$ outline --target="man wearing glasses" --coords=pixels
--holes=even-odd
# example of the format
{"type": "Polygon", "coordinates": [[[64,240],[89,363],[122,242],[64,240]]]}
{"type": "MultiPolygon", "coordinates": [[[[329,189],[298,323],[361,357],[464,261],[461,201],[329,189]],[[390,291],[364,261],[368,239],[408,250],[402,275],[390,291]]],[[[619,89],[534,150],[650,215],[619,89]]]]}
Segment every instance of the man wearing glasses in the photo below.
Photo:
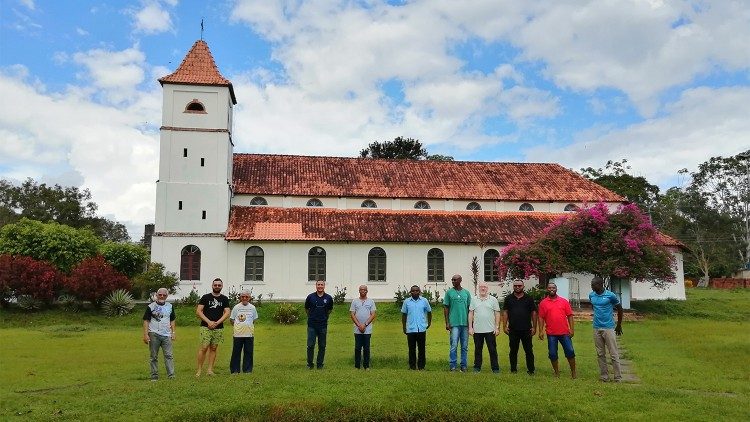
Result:
{"type": "Polygon", "coordinates": [[[172,341],[175,340],[175,313],[171,303],[166,302],[168,291],[166,288],[159,288],[156,294],[156,300],[147,306],[143,318],[143,342],[149,346],[150,352],[150,358],[151,380],[154,381],[158,380],[158,356],[159,348],[161,348],[163,353],[168,378],[173,379],[175,376],[172,341]]]}
{"type": "Polygon", "coordinates": [[[450,371],[455,371],[457,368],[457,353],[458,343],[460,340],[461,346],[461,355],[460,368],[461,372],[466,372],[468,363],[467,357],[468,353],[468,329],[469,323],[468,318],[471,294],[461,287],[462,277],[456,273],[451,279],[453,287],[447,291],[443,302],[444,306],[444,313],[446,330],[450,333],[450,340],[449,361],[450,371]]]}
{"type": "Polygon", "coordinates": [[[197,370],[195,376],[200,377],[206,356],[208,356],[208,361],[206,374],[210,376],[214,375],[214,365],[216,357],[218,345],[223,343],[223,322],[230,316],[230,303],[228,297],[222,294],[223,283],[221,279],[217,278],[212,282],[212,292],[202,296],[196,310],[196,314],[201,321],[200,336],[201,343],[197,355],[197,370]]]}
{"type": "Polygon", "coordinates": [[[230,320],[233,325],[233,345],[232,354],[230,360],[230,373],[235,374],[240,374],[240,359],[244,352],[244,356],[242,360],[242,373],[251,373],[253,369],[254,341],[254,323],[258,318],[258,314],[255,306],[250,303],[251,297],[249,290],[243,290],[240,294],[240,302],[231,309],[230,320]]]}
{"type": "Polygon", "coordinates": [[[520,342],[524,347],[526,367],[528,375],[533,375],[535,371],[535,365],[532,339],[536,333],[538,318],[537,307],[533,299],[524,293],[524,285],[522,280],[513,280],[513,291],[505,297],[503,307],[503,331],[509,338],[509,353],[510,369],[511,373],[516,373],[519,347],[520,342]]]}

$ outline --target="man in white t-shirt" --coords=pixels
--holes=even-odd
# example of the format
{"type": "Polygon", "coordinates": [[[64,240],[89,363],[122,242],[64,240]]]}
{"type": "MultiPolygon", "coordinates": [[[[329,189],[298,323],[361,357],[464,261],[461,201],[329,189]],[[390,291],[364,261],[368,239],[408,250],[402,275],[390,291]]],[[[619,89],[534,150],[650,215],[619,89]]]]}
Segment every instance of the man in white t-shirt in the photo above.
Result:
{"type": "Polygon", "coordinates": [[[234,306],[230,315],[230,320],[233,325],[233,348],[230,363],[230,373],[235,374],[240,374],[240,356],[244,353],[242,361],[242,373],[252,373],[253,365],[254,333],[254,322],[258,317],[256,307],[250,303],[251,296],[249,291],[243,290],[240,294],[240,303],[234,306]]]}

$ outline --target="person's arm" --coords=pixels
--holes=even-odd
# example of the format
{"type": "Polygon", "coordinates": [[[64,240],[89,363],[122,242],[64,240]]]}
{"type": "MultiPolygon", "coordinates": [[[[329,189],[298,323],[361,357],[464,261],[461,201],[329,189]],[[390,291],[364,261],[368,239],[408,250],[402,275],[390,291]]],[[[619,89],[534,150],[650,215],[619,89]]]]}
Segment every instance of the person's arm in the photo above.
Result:
{"type": "Polygon", "coordinates": [[[502,312],[498,310],[499,311],[494,312],[495,320],[494,334],[495,336],[499,335],[499,329],[501,322],[501,318],[502,312]]]}
{"type": "Polygon", "coordinates": [[[505,334],[509,334],[508,319],[508,313],[506,309],[502,309],[502,323],[503,331],[505,334]]]}
{"type": "Polygon", "coordinates": [[[351,319],[357,328],[361,333],[364,333],[366,327],[366,323],[365,325],[362,324],[357,320],[355,311],[350,311],[350,315],[351,319]]]}
{"type": "Polygon", "coordinates": [[[615,330],[616,335],[620,336],[621,334],[622,336],[622,329],[621,325],[623,317],[623,309],[620,303],[614,306],[617,311],[617,320],[615,330]]]}
{"type": "Polygon", "coordinates": [[[305,301],[304,307],[307,315],[309,318],[310,312],[310,306],[311,308],[310,300],[310,296],[308,296],[305,301]]]}
{"type": "Polygon", "coordinates": [[[217,321],[216,321],[215,325],[217,326],[227,319],[229,317],[230,313],[230,309],[228,306],[224,308],[224,311],[221,318],[217,321]]]}
{"type": "Polygon", "coordinates": [[[150,339],[148,333],[148,329],[149,321],[144,319],[143,322],[143,341],[145,344],[149,344],[150,343],[150,339]]]}
{"type": "Polygon", "coordinates": [[[176,324],[175,320],[171,320],[170,323],[171,335],[171,339],[174,340],[176,339],[176,324]]]}
{"type": "Polygon", "coordinates": [[[574,334],[574,319],[572,314],[567,316],[568,323],[570,332],[570,337],[573,338],[574,334]]]}
{"type": "Polygon", "coordinates": [[[428,323],[427,328],[429,329],[431,325],[432,321],[432,313],[430,310],[427,314],[428,319],[428,323]]]}
{"type": "Polygon", "coordinates": [[[402,325],[403,333],[406,334],[406,328],[407,314],[402,312],[402,325]]]}
{"type": "Polygon", "coordinates": [[[327,308],[327,316],[328,314],[329,316],[333,309],[333,298],[329,296],[329,299],[328,304],[326,308],[327,308]]]}
{"type": "Polygon", "coordinates": [[[535,310],[533,310],[531,316],[532,327],[531,332],[531,336],[535,335],[537,331],[538,319],[538,312],[535,310]]]}
{"type": "Polygon", "coordinates": [[[196,310],[196,314],[199,319],[209,325],[209,329],[212,322],[205,316],[204,311],[204,307],[206,307],[202,304],[198,304],[196,310]]]}
{"type": "Polygon", "coordinates": [[[449,310],[450,306],[448,305],[444,305],[443,310],[444,310],[445,326],[446,330],[450,331],[451,328],[449,320],[449,310]]]}
{"type": "Polygon", "coordinates": [[[543,340],[544,338],[545,326],[545,322],[544,318],[539,318],[538,330],[538,336],[540,340],[543,340]]]}
{"type": "Polygon", "coordinates": [[[473,322],[474,320],[474,310],[469,310],[468,316],[469,330],[469,334],[472,335],[474,334],[473,322]]]}

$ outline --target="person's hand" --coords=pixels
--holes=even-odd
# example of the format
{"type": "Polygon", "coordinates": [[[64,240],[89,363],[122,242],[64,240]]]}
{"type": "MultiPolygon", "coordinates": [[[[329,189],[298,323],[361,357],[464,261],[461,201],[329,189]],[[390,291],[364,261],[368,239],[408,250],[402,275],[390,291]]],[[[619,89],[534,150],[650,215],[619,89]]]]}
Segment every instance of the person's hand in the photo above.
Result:
{"type": "Polygon", "coordinates": [[[506,327],[503,327],[503,331],[506,335],[510,335],[509,334],[510,331],[508,326],[504,326],[506,327]]]}
{"type": "Polygon", "coordinates": [[[540,340],[543,340],[544,338],[544,334],[543,332],[539,332],[539,335],[538,336],[540,340]]]}
{"type": "Polygon", "coordinates": [[[176,340],[176,335],[173,331],[171,334],[171,340],[174,340],[172,341],[176,340]]]}
{"type": "Polygon", "coordinates": [[[615,332],[617,336],[621,336],[622,334],[622,329],[621,324],[617,324],[615,328],[615,332]]]}
{"type": "Polygon", "coordinates": [[[473,335],[472,336],[474,335],[474,330],[473,328],[469,328],[469,335],[473,335]]]}
{"type": "Polygon", "coordinates": [[[530,329],[530,333],[532,337],[535,335],[536,335],[536,329],[537,328],[533,327],[530,329]]]}
{"type": "Polygon", "coordinates": [[[574,331],[572,328],[570,331],[569,337],[572,339],[574,336],[574,331]]]}
{"type": "Polygon", "coordinates": [[[405,327],[403,327],[403,333],[406,334],[407,334],[407,331],[405,327]]]}
{"type": "Polygon", "coordinates": [[[218,324],[214,321],[210,321],[208,324],[208,328],[213,330],[214,329],[216,328],[218,324]]]}
{"type": "Polygon", "coordinates": [[[366,329],[366,325],[362,324],[358,324],[358,328],[362,334],[363,333],[364,333],[366,329]]]}
{"type": "Polygon", "coordinates": [[[493,332],[494,335],[497,336],[498,336],[500,332],[498,328],[495,328],[493,332]]]}
{"type": "Polygon", "coordinates": [[[451,329],[450,323],[446,322],[445,326],[447,331],[450,331],[451,329]]]}
{"type": "Polygon", "coordinates": [[[143,339],[143,341],[145,344],[149,344],[150,343],[150,339],[148,335],[149,334],[144,334],[143,339]]]}

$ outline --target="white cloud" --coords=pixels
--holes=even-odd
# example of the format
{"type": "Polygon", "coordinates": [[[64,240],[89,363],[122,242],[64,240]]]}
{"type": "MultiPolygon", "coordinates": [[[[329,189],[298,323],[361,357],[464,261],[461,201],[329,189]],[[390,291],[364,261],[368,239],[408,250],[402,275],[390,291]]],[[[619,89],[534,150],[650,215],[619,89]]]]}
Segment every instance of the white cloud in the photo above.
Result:
{"type": "Polygon", "coordinates": [[[30,10],[35,10],[35,7],[34,0],[19,0],[19,3],[30,10]]]}
{"type": "Polygon", "coordinates": [[[88,36],[89,34],[89,32],[82,28],[78,27],[75,28],[77,34],[81,36],[88,36]]]}
{"type": "Polygon", "coordinates": [[[557,162],[575,169],[591,166],[595,168],[602,167],[606,161],[627,158],[634,174],[645,176],[651,182],[668,188],[678,170],[684,168],[694,170],[711,156],[730,156],[746,150],[750,142],[750,121],[747,117],[747,105],[750,101],[750,87],[730,87],[718,89],[700,88],[686,90],[678,100],[668,106],[666,115],[634,124],[620,130],[606,129],[583,136],[571,145],[557,148],[552,146],[537,147],[527,151],[527,155],[531,160],[557,162]]]}
{"type": "Polygon", "coordinates": [[[144,81],[144,74],[145,56],[136,46],[120,51],[111,51],[100,49],[90,50],[84,53],[77,53],[73,55],[73,60],[77,63],[85,66],[87,71],[85,78],[90,80],[93,88],[100,90],[104,98],[113,103],[118,103],[130,100],[137,94],[136,87],[144,81]]]}
{"type": "MultiPolygon", "coordinates": [[[[133,12],[133,16],[134,20],[133,24],[135,31],[147,34],[156,34],[173,30],[173,26],[171,17],[169,11],[165,10],[158,1],[145,1],[141,9],[133,12]]],[[[176,1],[167,1],[170,6],[176,6],[176,1]]]]}

